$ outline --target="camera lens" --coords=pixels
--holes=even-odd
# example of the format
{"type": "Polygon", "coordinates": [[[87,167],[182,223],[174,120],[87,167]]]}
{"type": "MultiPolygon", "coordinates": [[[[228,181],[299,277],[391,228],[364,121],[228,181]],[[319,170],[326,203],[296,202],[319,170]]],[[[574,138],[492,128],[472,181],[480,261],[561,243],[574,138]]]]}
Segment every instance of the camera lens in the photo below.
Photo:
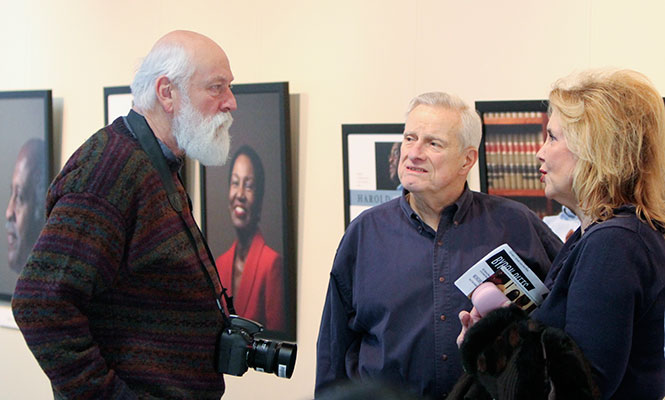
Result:
{"type": "Polygon", "coordinates": [[[247,365],[260,372],[273,373],[278,377],[291,378],[294,369],[298,345],[286,342],[274,342],[269,340],[255,339],[251,349],[248,354],[247,361],[247,365]]]}

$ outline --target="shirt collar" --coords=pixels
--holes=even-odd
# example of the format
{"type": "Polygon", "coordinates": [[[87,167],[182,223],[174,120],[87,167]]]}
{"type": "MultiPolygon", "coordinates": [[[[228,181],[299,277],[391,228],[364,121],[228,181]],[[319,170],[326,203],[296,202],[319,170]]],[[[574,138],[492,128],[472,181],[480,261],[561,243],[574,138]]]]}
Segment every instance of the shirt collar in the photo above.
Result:
{"type": "Polygon", "coordinates": [[[472,204],[473,199],[473,195],[466,182],[462,193],[455,203],[453,204],[457,206],[456,214],[455,212],[454,216],[454,223],[459,224],[470,209],[472,204]]]}
{"type": "MultiPolygon", "coordinates": [[[[152,129],[146,121],[146,124],[151,133],[154,135],[167,162],[168,167],[171,171],[176,172],[180,170],[184,163],[184,158],[179,157],[174,154],[154,133],[152,129]]],[[[128,130],[132,137],[136,139],[136,134],[132,130],[125,120],[125,124],[128,130]]],[[[140,116],[145,119],[145,118],[142,114],[136,113],[140,116]]],[[[129,112],[137,112],[133,110],[129,112]]]]}
{"type": "Polygon", "coordinates": [[[562,206],[560,216],[560,218],[564,220],[568,220],[572,221],[577,219],[577,217],[572,210],[566,207],[567,206],[562,206]]]}
{"type": "MultiPolygon", "coordinates": [[[[462,220],[470,208],[472,203],[473,195],[466,182],[462,193],[454,203],[444,208],[441,213],[441,217],[448,213],[453,213],[453,223],[456,225],[460,224],[462,220]]],[[[408,190],[404,189],[403,188],[400,200],[400,206],[402,210],[414,226],[416,226],[419,230],[426,229],[431,229],[422,220],[412,208],[407,199],[408,190]]]]}
{"type": "Polygon", "coordinates": [[[156,137],[158,143],[171,169],[179,170],[183,164],[184,160],[181,158],[176,156],[160,139],[156,137]]]}

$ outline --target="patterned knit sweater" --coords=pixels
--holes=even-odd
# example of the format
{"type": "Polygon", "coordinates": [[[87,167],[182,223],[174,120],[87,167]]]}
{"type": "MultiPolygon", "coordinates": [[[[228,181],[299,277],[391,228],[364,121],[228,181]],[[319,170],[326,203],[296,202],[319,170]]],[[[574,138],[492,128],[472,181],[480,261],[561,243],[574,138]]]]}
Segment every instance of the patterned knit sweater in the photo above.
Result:
{"type": "Polygon", "coordinates": [[[189,240],[180,218],[169,205],[160,177],[120,117],[111,125],[97,132],[74,153],[50,187],[47,199],[47,222],[19,279],[12,302],[14,315],[28,345],[52,383],[56,398],[99,399],[112,398],[219,399],[224,391],[223,376],[215,372],[213,362],[216,336],[224,324],[216,308],[214,293],[204,275],[199,259],[203,260],[219,294],[220,290],[215,268],[208,258],[202,237],[191,214],[183,187],[173,174],[184,208],[183,214],[198,244],[198,256],[189,240]]]}

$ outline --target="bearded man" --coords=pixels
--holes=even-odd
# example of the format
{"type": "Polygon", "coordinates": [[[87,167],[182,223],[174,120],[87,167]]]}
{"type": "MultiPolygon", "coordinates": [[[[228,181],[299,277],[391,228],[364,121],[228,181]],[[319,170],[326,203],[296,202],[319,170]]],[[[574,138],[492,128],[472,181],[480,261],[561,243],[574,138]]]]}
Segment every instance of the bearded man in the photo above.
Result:
{"type": "Polygon", "coordinates": [[[225,325],[216,300],[222,291],[213,260],[207,255],[205,241],[192,216],[187,194],[177,175],[185,155],[197,159],[205,165],[222,165],[228,156],[230,112],[236,109],[236,101],[230,89],[233,78],[227,56],[219,46],[208,37],[190,31],[174,31],[161,38],[143,61],[131,86],[134,99],[133,110],[93,135],[74,153],[51,185],[46,204],[47,220],[17,284],[12,303],[14,315],[28,345],[52,383],[55,398],[142,398],[219,399],[224,391],[223,377],[214,368],[214,353],[217,335],[225,325]],[[152,152],[145,151],[138,139],[146,134],[155,145],[158,160],[166,165],[164,178],[160,177],[152,152]],[[171,205],[166,186],[170,177],[182,209],[180,214],[171,205]]]}

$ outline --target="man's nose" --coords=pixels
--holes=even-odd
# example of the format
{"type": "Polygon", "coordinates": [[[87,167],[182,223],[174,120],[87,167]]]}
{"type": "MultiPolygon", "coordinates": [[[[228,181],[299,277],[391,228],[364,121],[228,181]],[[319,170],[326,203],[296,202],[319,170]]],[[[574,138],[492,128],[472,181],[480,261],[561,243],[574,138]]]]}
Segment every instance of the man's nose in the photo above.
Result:
{"type": "Polygon", "coordinates": [[[9,221],[13,221],[15,217],[14,208],[14,198],[15,197],[11,196],[6,211],[6,219],[9,221]]]}
{"type": "Polygon", "coordinates": [[[422,157],[423,149],[423,143],[419,141],[413,142],[409,149],[407,155],[410,159],[419,159],[422,157]]]}
{"type": "Polygon", "coordinates": [[[224,99],[220,105],[220,110],[223,112],[228,112],[235,111],[237,108],[237,104],[236,99],[234,95],[229,88],[227,96],[224,99]]]}

